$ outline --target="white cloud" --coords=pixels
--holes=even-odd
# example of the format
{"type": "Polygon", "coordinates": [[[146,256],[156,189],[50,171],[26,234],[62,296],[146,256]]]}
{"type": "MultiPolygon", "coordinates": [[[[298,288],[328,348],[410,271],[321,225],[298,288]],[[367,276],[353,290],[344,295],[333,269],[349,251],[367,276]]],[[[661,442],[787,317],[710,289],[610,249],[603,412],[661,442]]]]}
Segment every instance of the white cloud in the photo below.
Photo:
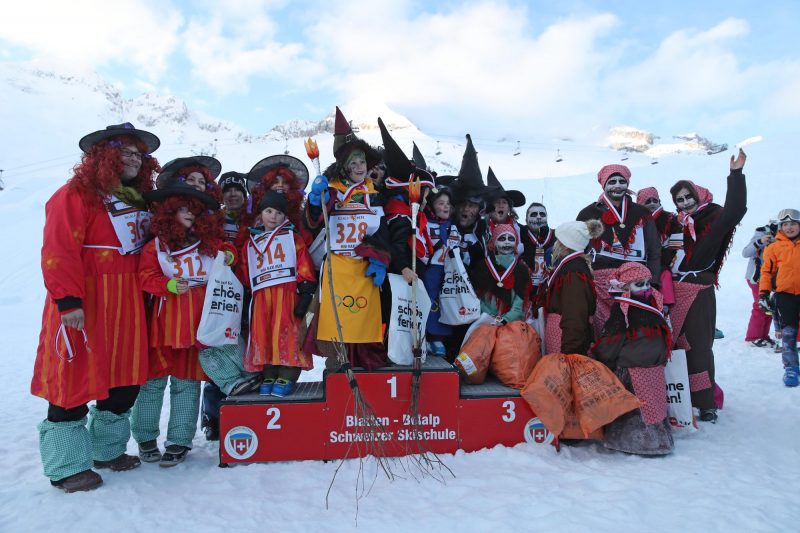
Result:
{"type": "Polygon", "coordinates": [[[180,14],[167,3],[144,0],[131,0],[123,2],[111,2],[107,0],[85,0],[69,2],[38,0],[5,3],[3,16],[0,22],[0,38],[14,45],[32,50],[38,58],[58,60],[87,67],[94,67],[111,63],[129,65],[137,69],[142,77],[155,81],[167,68],[169,55],[178,43],[178,29],[182,22],[180,14]]]}

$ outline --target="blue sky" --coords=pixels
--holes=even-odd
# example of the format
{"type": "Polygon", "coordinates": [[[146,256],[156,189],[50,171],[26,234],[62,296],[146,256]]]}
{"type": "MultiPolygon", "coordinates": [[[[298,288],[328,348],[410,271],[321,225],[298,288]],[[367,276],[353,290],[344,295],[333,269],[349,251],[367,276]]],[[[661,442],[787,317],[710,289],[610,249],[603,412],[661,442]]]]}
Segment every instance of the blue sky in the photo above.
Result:
{"type": "Polygon", "coordinates": [[[434,136],[460,136],[468,130],[493,139],[505,136],[533,141],[562,136],[587,136],[622,123],[666,135],[695,131],[721,142],[734,142],[755,134],[794,136],[800,115],[800,2],[706,1],[702,2],[578,1],[540,2],[498,1],[417,2],[404,0],[335,2],[311,0],[303,2],[246,0],[183,2],[160,0],[46,2],[33,0],[5,7],[0,26],[0,62],[40,60],[95,69],[131,97],[146,91],[169,92],[186,101],[190,107],[236,123],[258,134],[289,118],[321,119],[337,104],[383,102],[434,136]]]}

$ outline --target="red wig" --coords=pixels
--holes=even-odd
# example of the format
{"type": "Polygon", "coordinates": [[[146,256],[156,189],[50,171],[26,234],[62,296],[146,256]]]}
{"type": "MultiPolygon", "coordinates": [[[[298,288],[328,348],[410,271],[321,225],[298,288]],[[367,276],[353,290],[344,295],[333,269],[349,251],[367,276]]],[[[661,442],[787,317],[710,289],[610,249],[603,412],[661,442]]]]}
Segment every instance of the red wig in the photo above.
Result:
{"type": "Polygon", "coordinates": [[[222,194],[220,189],[214,180],[209,169],[201,165],[191,165],[189,166],[183,167],[176,172],[175,176],[182,180],[190,174],[194,172],[200,173],[204,176],[206,185],[204,192],[213,198],[219,203],[222,203],[222,194]]]}
{"type": "Polygon", "coordinates": [[[120,184],[120,177],[123,172],[123,165],[119,149],[126,145],[133,145],[143,154],[142,163],[138,175],[130,182],[125,184],[131,186],[142,193],[153,189],[153,174],[161,169],[156,158],[146,154],[147,146],[136,137],[127,135],[115,136],[92,145],[89,152],[83,154],[81,161],[73,169],[74,173],[69,182],[69,186],[94,202],[100,203],[102,198],[112,193],[120,184]]]}
{"type": "Polygon", "coordinates": [[[201,201],[193,197],[178,195],[169,197],[161,202],[155,202],[151,207],[152,217],[150,229],[151,233],[163,241],[170,250],[178,250],[186,246],[195,239],[201,240],[199,251],[205,255],[214,257],[225,239],[223,229],[218,219],[219,211],[212,211],[201,201]],[[196,217],[193,225],[189,230],[176,220],[176,215],[181,207],[187,207],[196,217]]]}
{"type": "Polygon", "coordinates": [[[278,177],[282,178],[284,191],[287,198],[287,217],[296,228],[300,228],[301,216],[301,205],[304,197],[299,178],[288,167],[282,166],[270,168],[261,178],[259,184],[255,186],[252,192],[252,199],[253,213],[252,220],[256,220],[260,215],[258,211],[258,207],[264,195],[277,182],[278,177]]]}

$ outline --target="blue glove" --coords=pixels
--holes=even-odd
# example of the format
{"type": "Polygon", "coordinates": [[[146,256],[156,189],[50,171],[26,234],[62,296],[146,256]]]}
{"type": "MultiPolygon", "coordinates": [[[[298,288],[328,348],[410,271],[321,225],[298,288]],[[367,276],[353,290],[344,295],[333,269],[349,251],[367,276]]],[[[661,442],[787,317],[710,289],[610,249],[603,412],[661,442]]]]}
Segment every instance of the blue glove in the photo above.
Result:
{"type": "Polygon", "coordinates": [[[364,275],[368,277],[373,276],[373,284],[378,287],[382,285],[386,277],[387,267],[377,259],[372,257],[368,258],[369,264],[364,275]]]}
{"type": "Polygon", "coordinates": [[[330,195],[328,191],[328,179],[324,176],[321,175],[316,177],[312,184],[311,190],[308,196],[310,204],[314,206],[321,206],[321,199],[323,192],[325,195],[325,203],[329,202],[330,195]]]}

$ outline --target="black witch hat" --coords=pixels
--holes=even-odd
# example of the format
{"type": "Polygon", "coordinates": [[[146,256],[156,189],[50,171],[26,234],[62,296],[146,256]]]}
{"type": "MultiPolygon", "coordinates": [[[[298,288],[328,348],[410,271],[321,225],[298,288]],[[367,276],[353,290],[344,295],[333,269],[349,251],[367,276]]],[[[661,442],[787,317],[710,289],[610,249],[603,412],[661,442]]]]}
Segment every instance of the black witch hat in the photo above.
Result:
{"type": "Polygon", "coordinates": [[[143,142],[146,146],[146,153],[149,154],[157,150],[160,145],[160,139],[155,135],[147,131],[136,129],[131,123],[127,122],[122,124],[108,126],[103,130],[99,130],[86,135],[80,139],[79,146],[83,152],[88,153],[93,145],[99,142],[116,136],[125,135],[129,135],[137,138],[143,142]]]}
{"type": "Polygon", "coordinates": [[[390,189],[394,188],[407,187],[413,181],[419,180],[420,186],[424,187],[435,188],[435,182],[433,177],[426,169],[418,167],[414,162],[407,157],[397,143],[391,136],[381,118],[377,118],[385,150],[384,153],[384,161],[386,165],[387,176],[384,182],[385,186],[390,189]]]}
{"type": "Polygon", "coordinates": [[[336,110],[334,128],[333,151],[335,159],[344,167],[350,154],[355,150],[360,150],[364,152],[368,170],[380,161],[381,157],[377,150],[364,140],[357,138],[349,123],[337,105],[336,110]]]}
{"type": "Polygon", "coordinates": [[[276,167],[282,166],[287,168],[297,176],[301,190],[304,190],[309,180],[309,172],[307,166],[299,159],[289,155],[279,154],[266,157],[255,164],[247,174],[248,187],[251,192],[256,185],[260,183],[263,176],[270,170],[276,167]]]}
{"type": "Polygon", "coordinates": [[[161,171],[156,179],[156,184],[158,188],[165,187],[167,184],[180,179],[177,173],[180,169],[191,166],[198,165],[204,167],[210,171],[212,181],[216,180],[221,171],[222,166],[219,160],[210,156],[197,155],[188,157],[176,158],[163,165],[161,171]]]}
{"type": "Polygon", "coordinates": [[[491,202],[497,199],[506,198],[513,207],[520,207],[525,205],[526,199],[523,193],[517,190],[510,190],[506,191],[495,175],[490,166],[487,173],[487,183],[492,190],[488,196],[489,201],[491,202]]]}
{"type": "Polygon", "coordinates": [[[442,179],[450,178],[454,178],[452,185],[457,203],[467,200],[477,204],[482,204],[487,195],[493,191],[494,187],[488,187],[484,184],[482,174],[478,162],[477,153],[472,142],[471,136],[467,133],[466,137],[467,143],[462,159],[461,167],[457,176],[441,176],[442,179]]]}
{"type": "Polygon", "coordinates": [[[205,204],[208,208],[216,211],[221,207],[216,200],[206,193],[202,192],[183,182],[177,181],[170,181],[160,188],[144,192],[143,197],[148,204],[154,202],[161,201],[173,196],[184,196],[198,199],[205,204]]]}

